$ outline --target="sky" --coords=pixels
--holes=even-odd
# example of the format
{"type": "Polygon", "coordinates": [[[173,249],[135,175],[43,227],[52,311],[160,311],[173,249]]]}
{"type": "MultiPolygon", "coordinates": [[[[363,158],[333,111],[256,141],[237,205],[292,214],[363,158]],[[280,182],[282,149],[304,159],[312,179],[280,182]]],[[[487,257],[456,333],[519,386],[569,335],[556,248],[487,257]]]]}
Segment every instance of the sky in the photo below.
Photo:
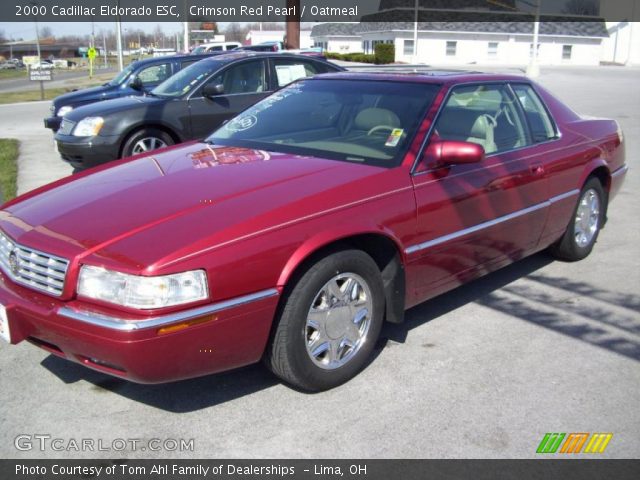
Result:
{"type": "MultiPolygon", "coordinates": [[[[81,35],[90,34],[92,30],[92,24],[88,22],[84,23],[70,22],[39,22],[40,27],[46,26],[50,27],[55,36],[60,36],[68,34],[71,32],[76,35],[81,35]]],[[[0,22],[0,29],[7,38],[23,38],[27,40],[35,38],[35,26],[34,22],[0,22]]],[[[122,22],[122,28],[141,29],[149,33],[155,29],[158,23],[154,22],[122,22]]],[[[167,35],[173,35],[178,32],[182,31],[182,22],[166,22],[160,24],[167,35]]],[[[102,30],[115,32],[115,22],[95,22],[94,27],[97,35],[102,30]]]]}

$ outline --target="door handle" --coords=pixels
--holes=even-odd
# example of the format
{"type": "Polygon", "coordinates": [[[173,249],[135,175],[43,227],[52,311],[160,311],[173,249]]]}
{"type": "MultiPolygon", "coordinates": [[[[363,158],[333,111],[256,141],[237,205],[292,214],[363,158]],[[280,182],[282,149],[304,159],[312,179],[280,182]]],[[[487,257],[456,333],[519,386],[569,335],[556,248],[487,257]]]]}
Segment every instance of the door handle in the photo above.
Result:
{"type": "Polygon", "coordinates": [[[530,170],[532,174],[537,175],[543,175],[545,172],[544,166],[541,164],[534,164],[530,166],[530,170]]]}

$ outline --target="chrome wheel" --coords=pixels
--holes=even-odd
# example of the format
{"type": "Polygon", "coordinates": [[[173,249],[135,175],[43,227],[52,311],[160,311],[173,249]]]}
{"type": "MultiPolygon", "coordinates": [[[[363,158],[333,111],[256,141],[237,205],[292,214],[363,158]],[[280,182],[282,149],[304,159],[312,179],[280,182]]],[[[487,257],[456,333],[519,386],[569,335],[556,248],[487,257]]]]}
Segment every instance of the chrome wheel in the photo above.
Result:
{"type": "Polygon", "coordinates": [[[341,367],[352,359],[364,344],[371,324],[373,305],[371,291],[366,281],[360,276],[354,273],[342,273],[331,278],[320,290],[316,295],[308,312],[305,331],[306,347],[307,352],[314,364],[323,369],[331,370],[341,367]]]}
{"type": "Polygon", "coordinates": [[[579,202],[575,217],[574,232],[576,245],[582,248],[586,247],[591,243],[599,228],[600,208],[600,199],[598,193],[593,189],[588,189],[583,195],[579,202]]]}
{"type": "Polygon", "coordinates": [[[132,149],[132,155],[134,155],[153,150],[161,148],[167,146],[165,142],[159,138],[153,137],[146,137],[137,141],[134,145],[132,149]]]}

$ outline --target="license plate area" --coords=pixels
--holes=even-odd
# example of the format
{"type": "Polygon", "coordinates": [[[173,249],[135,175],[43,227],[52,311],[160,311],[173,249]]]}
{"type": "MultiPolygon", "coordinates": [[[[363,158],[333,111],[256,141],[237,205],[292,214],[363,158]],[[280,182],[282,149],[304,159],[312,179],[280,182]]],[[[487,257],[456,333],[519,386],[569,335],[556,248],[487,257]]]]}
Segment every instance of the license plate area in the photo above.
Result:
{"type": "Polygon", "coordinates": [[[6,309],[1,303],[0,305],[0,337],[7,342],[11,344],[11,339],[9,322],[6,309]]]}

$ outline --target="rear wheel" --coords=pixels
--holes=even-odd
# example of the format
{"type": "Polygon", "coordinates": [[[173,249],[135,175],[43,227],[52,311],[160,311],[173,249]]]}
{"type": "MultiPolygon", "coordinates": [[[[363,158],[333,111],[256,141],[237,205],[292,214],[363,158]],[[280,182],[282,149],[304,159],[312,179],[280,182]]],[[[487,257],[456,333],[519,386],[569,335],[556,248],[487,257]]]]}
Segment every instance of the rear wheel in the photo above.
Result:
{"type": "Polygon", "coordinates": [[[122,155],[123,158],[151,151],[171,145],[175,143],[170,135],[163,131],[155,128],[144,128],[133,133],[127,140],[123,148],[122,155]]]}
{"type": "Polygon", "coordinates": [[[380,272],[376,264],[370,256],[360,250],[345,250],[324,257],[308,269],[298,280],[286,298],[278,320],[272,342],[265,358],[267,364],[274,373],[285,381],[303,390],[312,391],[327,390],[343,383],[355,376],[364,366],[373,349],[382,325],[385,300],[380,272]]]}
{"type": "Polygon", "coordinates": [[[563,236],[559,241],[550,248],[551,253],[558,258],[567,261],[575,261],[583,259],[590,254],[596,242],[605,219],[607,203],[606,195],[601,183],[597,178],[591,177],[585,184],[581,192],[571,220],[563,236]]]}

